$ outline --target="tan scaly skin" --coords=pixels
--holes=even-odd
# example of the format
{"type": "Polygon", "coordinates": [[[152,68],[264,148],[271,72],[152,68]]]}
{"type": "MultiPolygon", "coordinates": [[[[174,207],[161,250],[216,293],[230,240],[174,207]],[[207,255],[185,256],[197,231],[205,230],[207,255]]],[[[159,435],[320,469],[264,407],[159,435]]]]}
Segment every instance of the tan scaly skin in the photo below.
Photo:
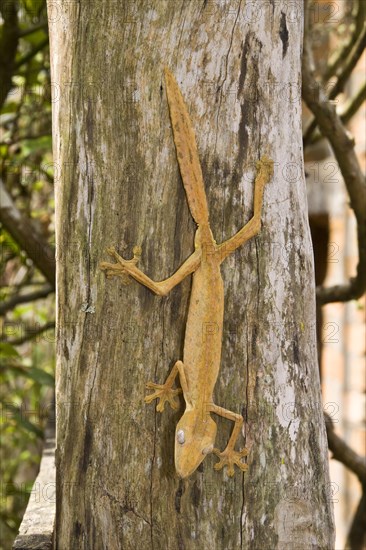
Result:
{"type": "Polygon", "coordinates": [[[105,270],[107,277],[120,276],[126,283],[130,276],[158,295],[164,296],[187,276],[193,273],[193,278],[184,345],[183,361],[177,361],[163,386],[149,381],[146,386],[154,392],[144,398],[147,404],[158,398],[157,411],[162,412],[167,401],[176,410],[179,405],[175,396],[182,391],[187,407],[176,428],[175,447],[175,466],[179,477],[186,478],[193,473],[208,453],[213,452],[221,459],[214,467],[217,471],[227,465],[229,477],[234,475],[234,463],[244,472],[248,467],[242,460],[248,453],[247,449],[236,451],[234,447],[244,422],[242,416],[215,405],[213,401],[213,392],[220,366],[224,304],[223,282],[220,271],[220,265],[226,257],[259,232],[261,225],[261,214],[264,186],[272,178],[274,162],[265,156],[258,162],[254,196],[254,214],[250,221],[235,235],[220,245],[216,244],[210,228],[207,203],[195,136],[188,112],[175,78],[169,70],[165,68],[165,77],[168,101],[178,162],[191,213],[197,225],[195,237],[195,251],[171,277],[159,282],[153,281],[136,266],[141,253],[139,247],[134,248],[133,260],[125,260],[111,247],[107,252],[118,262],[113,264],[105,262],[100,264],[101,269],[105,270]],[[226,448],[222,453],[214,447],[217,427],[210,413],[215,413],[234,422],[234,427],[226,448]],[[182,389],[174,389],[173,384],[178,374],[182,389]]]}

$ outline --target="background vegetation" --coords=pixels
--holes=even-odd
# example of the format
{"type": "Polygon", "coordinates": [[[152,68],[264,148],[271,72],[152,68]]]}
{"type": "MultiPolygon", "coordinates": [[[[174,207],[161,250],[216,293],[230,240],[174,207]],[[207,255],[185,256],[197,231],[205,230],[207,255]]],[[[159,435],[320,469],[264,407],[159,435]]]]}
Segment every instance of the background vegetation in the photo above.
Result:
{"type": "Polygon", "coordinates": [[[38,468],[43,443],[42,438],[48,416],[52,417],[52,404],[54,380],[54,280],[49,280],[39,268],[44,252],[52,249],[51,259],[54,265],[53,192],[54,169],[52,162],[51,135],[51,93],[46,2],[38,0],[17,2],[2,0],[0,4],[1,23],[0,32],[0,167],[1,183],[0,288],[0,366],[1,443],[0,548],[9,548],[17,532],[38,468]],[[3,211],[10,199],[13,203],[15,220],[3,211]]]}

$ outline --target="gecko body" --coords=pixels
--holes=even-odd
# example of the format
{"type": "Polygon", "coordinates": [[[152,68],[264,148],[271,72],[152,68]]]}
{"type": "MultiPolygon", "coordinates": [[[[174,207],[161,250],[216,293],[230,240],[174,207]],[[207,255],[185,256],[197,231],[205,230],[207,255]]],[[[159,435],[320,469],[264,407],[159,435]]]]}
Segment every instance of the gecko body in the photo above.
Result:
{"type": "Polygon", "coordinates": [[[219,373],[222,341],[222,332],[224,309],[224,295],[223,282],[220,270],[220,264],[215,242],[208,226],[198,227],[195,246],[201,251],[201,264],[192,275],[192,286],[189,305],[185,336],[182,366],[184,370],[187,386],[183,391],[186,409],[176,428],[175,449],[175,465],[178,475],[185,477],[191,475],[209,452],[213,451],[216,434],[216,424],[210,416],[210,406],[213,402],[213,391],[219,373]],[[201,326],[201,330],[196,329],[201,326]]]}
{"type": "Polygon", "coordinates": [[[264,186],[271,178],[273,171],[273,161],[266,157],[258,161],[254,196],[254,214],[250,221],[235,235],[220,245],[216,243],[211,231],[206,196],[194,132],[187,109],[175,78],[169,70],[165,68],[165,80],[171,121],[178,162],[191,214],[197,225],[195,237],[195,251],[171,277],[157,283],[136,267],[141,253],[136,246],[134,250],[134,258],[125,261],[112,247],[107,252],[116,260],[115,264],[104,262],[100,265],[108,276],[132,277],[158,295],[163,296],[167,294],[188,275],[193,274],[184,345],[183,360],[175,363],[164,384],[148,382],[146,387],[154,392],[144,398],[147,404],[158,398],[157,410],[162,412],[167,401],[175,410],[180,406],[175,397],[182,391],[186,406],[185,411],[177,425],[175,437],[175,468],[181,479],[190,476],[209,453],[214,452],[221,459],[214,467],[220,469],[226,466],[231,477],[234,473],[234,465],[244,472],[248,467],[241,459],[247,455],[247,448],[236,452],[234,448],[243,423],[242,416],[216,405],[213,400],[213,392],[220,368],[224,307],[224,292],[220,266],[227,256],[259,232],[261,225],[261,212],[264,186]],[[235,424],[227,446],[222,453],[214,447],[217,427],[211,415],[213,413],[232,420],[235,424]],[[177,375],[182,389],[173,387],[177,375]]]}

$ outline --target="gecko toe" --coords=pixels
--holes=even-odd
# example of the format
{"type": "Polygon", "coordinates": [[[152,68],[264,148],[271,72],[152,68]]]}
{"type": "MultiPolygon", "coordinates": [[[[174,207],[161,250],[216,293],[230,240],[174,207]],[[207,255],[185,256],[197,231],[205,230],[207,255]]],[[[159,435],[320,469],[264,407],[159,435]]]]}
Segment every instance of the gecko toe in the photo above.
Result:
{"type": "Polygon", "coordinates": [[[223,469],[226,465],[227,469],[227,473],[229,477],[233,476],[235,472],[234,465],[236,465],[240,470],[244,472],[248,469],[248,465],[242,462],[240,459],[248,455],[248,451],[245,447],[239,451],[236,451],[232,449],[226,449],[221,453],[218,448],[213,449],[213,453],[217,455],[220,459],[219,463],[214,464],[214,469],[217,470],[223,469]]]}
{"type": "Polygon", "coordinates": [[[155,390],[152,394],[145,397],[145,403],[151,403],[155,399],[159,399],[156,409],[159,412],[163,412],[166,402],[169,402],[170,406],[176,411],[179,407],[179,402],[174,398],[182,391],[180,388],[176,389],[172,389],[171,387],[164,385],[157,384],[153,382],[146,382],[146,388],[151,390],[155,390]]]}
{"type": "Polygon", "coordinates": [[[148,381],[145,385],[146,388],[151,389],[157,389],[157,388],[161,389],[162,386],[153,382],[148,381]]]}
{"type": "Polygon", "coordinates": [[[156,407],[156,410],[159,412],[163,412],[165,407],[165,400],[160,400],[156,407]]]}

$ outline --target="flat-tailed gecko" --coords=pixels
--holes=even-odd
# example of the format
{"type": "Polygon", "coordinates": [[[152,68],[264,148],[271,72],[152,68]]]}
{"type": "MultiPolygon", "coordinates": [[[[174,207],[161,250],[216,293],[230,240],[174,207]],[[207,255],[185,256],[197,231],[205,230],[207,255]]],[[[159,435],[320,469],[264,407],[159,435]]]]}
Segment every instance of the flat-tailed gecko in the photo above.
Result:
{"type": "Polygon", "coordinates": [[[213,392],[220,368],[224,304],[223,282],[220,270],[221,263],[240,246],[258,233],[261,226],[261,211],[265,184],[271,179],[273,172],[273,160],[263,156],[257,163],[254,197],[254,214],[248,223],[232,237],[221,244],[217,244],[211,231],[206,197],[194,130],[180,90],[172,73],[165,68],[165,78],[168,102],[178,163],[191,214],[197,225],[195,237],[195,251],[171,277],[157,283],[136,267],[141,253],[139,247],[134,247],[134,257],[130,260],[125,260],[111,247],[107,252],[118,262],[113,264],[104,262],[99,265],[109,277],[116,276],[133,278],[159,296],[165,296],[188,275],[193,274],[189,308],[185,336],[183,358],[175,363],[165,383],[161,385],[153,382],[147,383],[147,388],[154,392],[144,398],[147,404],[158,398],[157,410],[162,412],[167,400],[174,410],[180,406],[175,397],[182,391],[186,405],[185,411],[177,425],[175,437],[175,465],[178,475],[183,478],[190,476],[209,453],[214,452],[221,459],[214,467],[217,471],[227,465],[229,477],[234,474],[234,463],[244,472],[248,467],[242,460],[248,453],[247,449],[236,451],[234,447],[243,425],[243,416],[217,406],[213,400],[213,392]],[[234,427],[226,448],[222,452],[214,447],[217,427],[210,413],[216,414],[234,421],[234,427]],[[181,388],[172,387],[178,374],[181,388]]]}

